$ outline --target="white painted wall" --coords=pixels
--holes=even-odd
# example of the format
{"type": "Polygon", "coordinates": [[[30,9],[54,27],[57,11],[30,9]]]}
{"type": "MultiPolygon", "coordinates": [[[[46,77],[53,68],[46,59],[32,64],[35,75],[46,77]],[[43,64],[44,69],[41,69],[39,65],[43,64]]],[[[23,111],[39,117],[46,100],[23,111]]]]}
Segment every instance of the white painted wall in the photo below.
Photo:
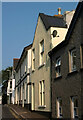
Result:
{"type": "Polygon", "coordinates": [[[67,33],[68,29],[66,28],[61,28],[55,27],[51,27],[51,36],[52,48],[53,48],[63,41],[64,39],[65,41],[65,37],[67,33]],[[55,37],[54,38],[52,34],[54,30],[58,31],[57,32],[57,36],[55,37]]]}
{"type": "Polygon", "coordinates": [[[69,29],[69,27],[71,22],[74,14],[75,12],[75,10],[71,10],[73,11],[65,11],[64,15],[64,19],[66,22],[67,24],[69,29]]]}

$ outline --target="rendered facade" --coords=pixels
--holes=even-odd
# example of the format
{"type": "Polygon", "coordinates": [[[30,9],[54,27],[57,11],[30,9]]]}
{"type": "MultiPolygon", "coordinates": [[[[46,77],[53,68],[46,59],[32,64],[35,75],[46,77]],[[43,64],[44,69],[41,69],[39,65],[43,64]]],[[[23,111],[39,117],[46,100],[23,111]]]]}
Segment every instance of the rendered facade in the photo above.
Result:
{"type": "Polygon", "coordinates": [[[50,78],[51,80],[50,67],[50,60],[48,54],[48,53],[52,48],[56,46],[65,39],[66,34],[68,29],[67,28],[66,23],[63,19],[62,15],[61,14],[56,16],[49,16],[42,13],[39,14],[39,15],[37,24],[34,38],[32,46],[32,71],[31,75],[32,87],[32,96],[31,109],[35,111],[45,112],[47,116],[48,115],[51,115],[49,114],[51,111],[51,83],[50,78]],[[57,36],[55,37],[53,36],[55,31],[57,31],[57,36]]]}

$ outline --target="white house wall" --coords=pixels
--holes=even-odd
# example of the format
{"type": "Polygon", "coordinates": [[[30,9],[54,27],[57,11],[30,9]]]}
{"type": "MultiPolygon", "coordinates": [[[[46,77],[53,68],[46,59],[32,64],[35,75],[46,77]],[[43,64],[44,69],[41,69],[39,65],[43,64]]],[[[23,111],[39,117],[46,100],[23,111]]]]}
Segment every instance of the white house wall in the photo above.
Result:
{"type": "Polygon", "coordinates": [[[66,28],[61,28],[55,27],[51,27],[51,35],[55,29],[57,32],[56,38],[55,36],[54,38],[52,34],[51,36],[52,44],[52,48],[53,48],[63,41],[64,39],[65,41],[65,37],[67,33],[68,29],[66,28]]]}

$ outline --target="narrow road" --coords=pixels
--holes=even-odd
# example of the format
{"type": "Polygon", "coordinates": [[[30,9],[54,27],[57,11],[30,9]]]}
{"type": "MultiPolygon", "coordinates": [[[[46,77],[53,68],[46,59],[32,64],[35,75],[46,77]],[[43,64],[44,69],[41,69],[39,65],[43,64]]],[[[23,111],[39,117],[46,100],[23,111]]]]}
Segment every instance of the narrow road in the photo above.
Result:
{"type": "Polygon", "coordinates": [[[18,116],[6,105],[2,105],[2,120],[20,120],[22,119],[18,118],[18,116]]]}

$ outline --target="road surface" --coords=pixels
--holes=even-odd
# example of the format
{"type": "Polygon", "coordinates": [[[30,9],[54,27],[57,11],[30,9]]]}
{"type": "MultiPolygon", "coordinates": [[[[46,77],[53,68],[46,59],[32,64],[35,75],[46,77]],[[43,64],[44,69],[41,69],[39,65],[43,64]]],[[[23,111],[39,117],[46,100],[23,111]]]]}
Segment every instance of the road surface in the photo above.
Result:
{"type": "Polygon", "coordinates": [[[2,105],[2,120],[11,120],[9,119],[13,120],[16,120],[14,113],[11,111],[7,105],[2,105]]]}

